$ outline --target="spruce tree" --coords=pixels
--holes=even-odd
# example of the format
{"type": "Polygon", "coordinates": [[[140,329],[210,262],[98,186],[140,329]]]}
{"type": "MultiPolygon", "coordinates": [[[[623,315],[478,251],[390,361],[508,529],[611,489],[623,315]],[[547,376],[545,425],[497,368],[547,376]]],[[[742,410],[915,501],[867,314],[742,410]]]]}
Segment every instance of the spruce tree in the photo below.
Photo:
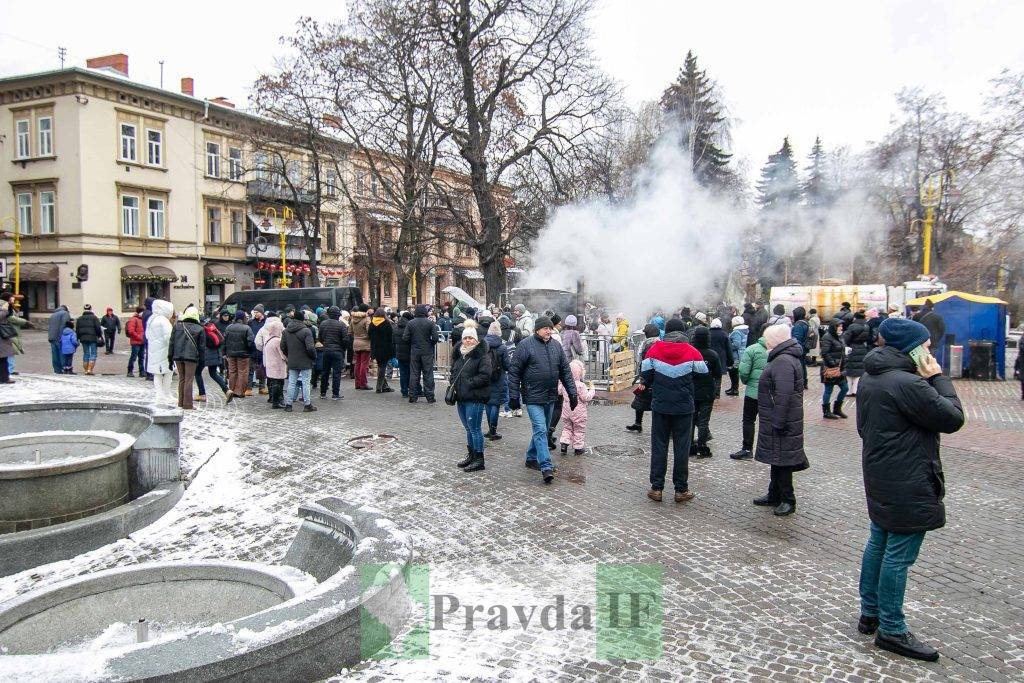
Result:
{"type": "Polygon", "coordinates": [[[826,155],[819,136],[817,137],[808,158],[809,164],[805,169],[807,174],[803,187],[804,201],[808,207],[826,207],[832,202],[832,192],[826,177],[826,155]]]}
{"type": "Polygon", "coordinates": [[[793,152],[787,137],[779,151],[769,156],[768,161],[761,171],[761,178],[757,184],[758,195],[757,200],[762,209],[768,211],[782,211],[796,206],[799,202],[801,192],[797,177],[796,165],[793,156],[793,152]]]}
{"type": "Polygon", "coordinates": [[[676,79],[663,93],[661,103],[669,123],[677,125],[679,130],[679,144],[689,155],[694,178],[704,187],[725,188],[733,177],[728,165],[731,155],[721,147],[728,139],[729,123],[723,112],[723,107],[718,99],[714,82],[698,66],[696,58],[691,51],[686,54],[684,65],[676,79]]]}

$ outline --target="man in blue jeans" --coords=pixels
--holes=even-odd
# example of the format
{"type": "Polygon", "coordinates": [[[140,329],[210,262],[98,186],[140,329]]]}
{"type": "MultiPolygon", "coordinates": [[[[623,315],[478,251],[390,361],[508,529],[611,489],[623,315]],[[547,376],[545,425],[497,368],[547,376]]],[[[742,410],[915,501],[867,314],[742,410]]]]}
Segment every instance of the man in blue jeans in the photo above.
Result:
{"type": "Polygon", "coordinates": [[[531,443],[526,455],[526,468],[540,470],[545,484],[550,484],[556,471],[550,460],[547,434],[558,393],[558,385],[560,381],[569,397],[570,410],[575,409],[578,399],[574,380],[567,359],[559,342],[551,338],[553,326],[551,320],[545,317],[538,317],[534,324],[534,333],[518,344],[508,372],[509,405],[512,410],[518,410],[524,403],[532,425],[531,443]]]}
{"type": "Polygon", "coordinates": [[[919,641],[907,628],[903,608],[908,570],[916,560],[926,532],[945,526],[944,479],[939,452],[939,433],[954,433],[964,425],[964,412],[950,379],[943,376],[938,362],[930,354],[929,330],[919,322],[900,318],[886,318],[878,328],[885,345],[871,350],[865,358],[865,372],[857,393],[857,427],[863,442],[862,463],[870,523],[870,536],[863,555],[860,580],[861,614],[857,630],[866,635],[877,632],[874,645],[906,657],[934,662],[940,657],[937,649],[919,641]]]}
{"type": "Polygon", "coordinates": [[[61,335],[66,324],[71,319],[69,311],[66,305],[60,305],[49,318],[48,329],[48,338],[51,348],[51,361],[54,374],[63,374],[64,360],[61,348],[61,335]]]}
{"type": "Polygon", "coordinates": [[[288,319],[288,323],[280,342],[280,348],[287,361],[288,374],[284,400],[284,412],[292,412],[292,405],[299,393],[299,384],[300,381],[304,406],[303,412],[317,412],[311,401],[311,381],[313,365],[316,355],[314,338],[311,327],[299,316],[288,319]]]}

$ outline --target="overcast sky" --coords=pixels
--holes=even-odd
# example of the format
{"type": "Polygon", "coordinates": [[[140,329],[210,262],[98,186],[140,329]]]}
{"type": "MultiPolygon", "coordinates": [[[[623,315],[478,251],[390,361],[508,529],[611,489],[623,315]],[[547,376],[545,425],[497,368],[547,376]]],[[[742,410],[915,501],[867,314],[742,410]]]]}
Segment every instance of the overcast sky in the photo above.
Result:
{"type": "MultiPolygon", "coordinates": [[[[894,109],[894,93],[903,86],[915,85],[945,94],[953,108],[978,113],[989,81],[1003,69],[1024,70],[1024,3],[1014,0],[861,0],[841,3],[803,0],[694,2],[679,0],[601,0],[593,21],[593,46],[603,68],[622,83],[630,103],[656,98],[677,73],[688,48],[695,51],[702,65],[721,87],[735,122],[733,151],[756,171],[788,134],[799,156],[806,156],[816,134],[830,147],[846,145],[856,149],[885,132],[894,109]]],[[[44,7],[28,2],[0,2],[0,76],[58,68],[57,45],[68,48],[68,65],[83,65],[87,57],[119,52],[128,53],[132,79],[159,85],[159,60],[164,60],[164,86],[174,90],[182,76],[195,77],[197,97],[223,96],[242,104],[257,73],[272,66],[280,35],[288,33],[301,14],[328,20],[342,16],[345,2],[301,0],[243,6],[226,2],[118,3],[53,0],[44,7]]]]}

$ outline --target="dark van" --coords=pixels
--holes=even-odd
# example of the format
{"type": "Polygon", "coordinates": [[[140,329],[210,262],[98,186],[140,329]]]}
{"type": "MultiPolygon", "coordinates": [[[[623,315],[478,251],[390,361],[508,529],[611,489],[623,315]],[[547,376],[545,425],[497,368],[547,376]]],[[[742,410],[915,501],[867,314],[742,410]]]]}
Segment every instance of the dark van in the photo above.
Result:
{"type": "Polygon", "coordinates": [[[311,288],[292,288],[260,289],[237,291],[229,295],[222,304],[221,310],[227,310],[233,314],[239,308],[249,313],[257,304],[262,304],[266,310],[282,311],[290,304],[297,310],[306,304],[312,311],[321,306],[328,308],[335,305],[344,310],[350,310],[354,307],[363,303],[361,291],[358,287],[315,287],[311,288]]]}

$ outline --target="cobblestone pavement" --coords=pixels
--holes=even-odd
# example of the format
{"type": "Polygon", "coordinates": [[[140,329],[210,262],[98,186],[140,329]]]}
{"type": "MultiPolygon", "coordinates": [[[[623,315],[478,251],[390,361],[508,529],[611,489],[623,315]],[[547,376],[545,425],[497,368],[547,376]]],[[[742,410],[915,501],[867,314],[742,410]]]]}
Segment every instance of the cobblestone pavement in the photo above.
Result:
{"type": "MultiPolygon", "coordinates": [[[[739,399],[720,399],[712,419],[714,459],[692,461],[690,486],[698,498],[684,505],[646,500],[649,437],[623,431],[633,414],[626,406],[592,406],[588,445],[629,447],[594,451],[580,457],[552,455],[561,470],[550,488],[521,464],[529,430],[526,417],[501,421],[505,438],[488,449],[486,471],[469,475],[453,467],[464,453],[464,434],[451,407],[403,402],[398,395],[354,391],[348,381],[343,402],[317,401],[318,414],[280,414],[255,397],[224,406],[218,394],[185,417],[182,458],[192,483],[176,510],[132,537],[70,560],[0,579],[0,599],[87,571],[156,559],[219,558],[279,561],[294,532],[298,502],[331,494],[381,508],[414,537],[419,561],[429,565],[432,594],[452,594],[465,604],[544,605],[563,594],[567,605],[593,602],[596,563],[658,563],[664,567],[663,653],[654,661],[602,661],[596,657],[594,632],[512,626],[507,631],[465,630],[458,620],[430,633],[429,658],[367,662],[347,674],[369,681],[454,678],[469,680],[817,680],[872,681],[935,680],[1020,680],[1024,675],[1024,537],[1018,500],[1024,483],[1024,408],[1017,383],[956,383],[972,420],[962,433],[944,440],[948,525],[928,535],[909,582],[906,606],[910,627],[944,654],[937,664],[914,663],[877,650],[856,631],[858,570],[867,524],[854,420],[825,423],[820,417],[816,380],[807,397],[806,442],[812,468],[796,476],[798,514],[783,520],[749,504],[767,485],[767,467],[754,462],[734,462],[725,455],[739,447],[739,399]],[[395,434],[396,443],[361,452],[347,447],[347,439],[370,432],[395,434]]],[[[21,374],[19,384],[0,391],[4,401],[69,397],[148,398],[149,383],[123,377],[120,368],[101,355],[100,372],[108,366],[120,376],[76,377],[21,374]]],[[[22,372],[47,372],[45,342],[29,336],[29,356],[17,359],[22,372]]]]}

